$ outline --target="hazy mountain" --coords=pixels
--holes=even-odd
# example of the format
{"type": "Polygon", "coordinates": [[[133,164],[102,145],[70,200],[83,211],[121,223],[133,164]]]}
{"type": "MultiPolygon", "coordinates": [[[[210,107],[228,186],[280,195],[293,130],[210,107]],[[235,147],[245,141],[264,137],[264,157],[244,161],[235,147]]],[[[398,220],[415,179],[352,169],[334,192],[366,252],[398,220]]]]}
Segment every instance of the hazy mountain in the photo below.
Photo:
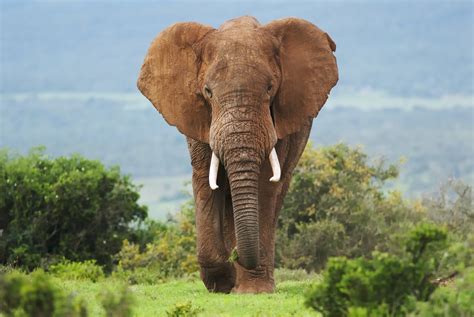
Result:
{"type": "Polygon", "coordinates": [[[328,32],[337,43],[337,56],[340,69],[340,81],[334,93],[344,92],[351,88],[359,89],[368,87],[398,95],[416,95],[473,94],[473,1],[467,1],[271,1],[157,1],[152,2],[134,1],[1,1],[1,92],[61,91],[136,91],[135,84],[138,71],[149,44],[159,31],[173,23],[181,21],[197,21],[217,27],[227,19],[247,14],[255,16],[263,23],[282,17],[295,16],[310,20],[328,32]]]}
{"type": "Polygon", "coordinates": [[[474,184],[474,85],[473,81],[474,67],[474,1],[169,1],[16,1],[0,0],[0,147],[8,147],[23,153],[33,146],[46,145],[49,154],[62,155],[78,152],[88,157],[102,160],[108,165],[117,164],[145,184],[144,196],[150,205],[179,200],[181,183],[191,171],[184,137],[166,123],[147,101],[137,93],[135,82],[146,51],[153,38],[168,25],[182,21],[197,21],[217,27],[228,19],[243,15],[253,15],[263,23],[279,18],[294,16],[307,19],[327,31],[336,42],[340,79],[327,104],[315,122],[311,138],[317,146],[341,141],[363,145],[369,154],[395,161],[402,157],[407,158],[399,185],[405,192],[412,195],[433,190],[449,177],[459,177],[474,184]]]}
{"type": "MultiPolygon", "coordinates": [[[[0,109],[2,116],[0,146],[5,146],[26,153],[32,146],[45,145],[52,155],[63,155],[77,152],[92,158],[99,159],[109,165],[119,164],[124,172],[140,178],[182,175],[190,175],[191,169],[185,138],[173,127],[168,126],[161,116],[151,105],[135,107],[122,101],[130,97],[125,94],[90,97],[82,99],[76,95],[56,95],[36,97],[32,95],[21,98],[3,97],[0,109]]],[[[314,122],[311,138],[315,145],[327,145],[339,142],[346,142],[353,145],[362,145],[367,152],[376,157],[384,157],[394,163],[403,157],[407,160],[402,169],[402,185],[407,193],[418,193],[435,189],[437,185],[450,177],[458,177],[474,184],[474,157],[473,129],[474,107],[456,107],[446,104],[444,109],[415,108],[408,110],[394,108],[363,110],[338,106],[324,108],[314,122]]]]}

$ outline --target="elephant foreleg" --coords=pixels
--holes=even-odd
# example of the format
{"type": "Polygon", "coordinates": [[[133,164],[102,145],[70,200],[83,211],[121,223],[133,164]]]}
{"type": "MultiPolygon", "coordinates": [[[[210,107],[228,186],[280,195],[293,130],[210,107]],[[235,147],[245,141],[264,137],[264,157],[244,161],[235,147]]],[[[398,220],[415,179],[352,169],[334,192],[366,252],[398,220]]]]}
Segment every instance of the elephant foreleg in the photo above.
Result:
{"type": "Polygon", "coordinates": [[[196,218],[197,244],[197,256],[200,267],[200,275],[207,289],[213,292],[230,292],[235,283],[235,269],[232,264],[228,262],[231,248],[233,244],[232,238],[233,227],[232,216],[229,217],[225,215],[231,212],[230,201],[227,197],[228,187],[224,169],[221,167],[218,177],[219,188],[215,190],[211,190],[208,179],[210,162],[212,153],[208,145],[188,138],[188,147],[190,152],[193,169],[193,175],[192,179],[195,202],[196,218]]]}

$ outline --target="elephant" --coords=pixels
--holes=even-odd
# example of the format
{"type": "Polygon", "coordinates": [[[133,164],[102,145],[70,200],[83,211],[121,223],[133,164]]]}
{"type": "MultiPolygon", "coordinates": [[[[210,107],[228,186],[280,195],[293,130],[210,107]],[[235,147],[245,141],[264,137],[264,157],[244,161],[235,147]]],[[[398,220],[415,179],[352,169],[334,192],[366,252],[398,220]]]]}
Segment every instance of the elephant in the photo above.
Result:
{"type": "Polygon", "coordinates": [[[297,18],[281,19],[262,25],[254,17],[244,16],[224,22],[218,29],[195,22],[176,23],[163,30],[150,45],[141,68],[137,84],[139,90],[163,116],[167,123],[175,127],[186,136],[192,169],[192,183],[195,208],[197,258],[203,283],[210,292],[258,293],[273,292],[275,287],[274,274],[275,241],[277,221],[293,172],[307,142],[313,121],[325,103],[331,90],[338,82],[338,70],[335,55],[336,45],[329,35],[308,21],[297,18]],[[237,261],[228,260],[236,252],[237,261]]]}

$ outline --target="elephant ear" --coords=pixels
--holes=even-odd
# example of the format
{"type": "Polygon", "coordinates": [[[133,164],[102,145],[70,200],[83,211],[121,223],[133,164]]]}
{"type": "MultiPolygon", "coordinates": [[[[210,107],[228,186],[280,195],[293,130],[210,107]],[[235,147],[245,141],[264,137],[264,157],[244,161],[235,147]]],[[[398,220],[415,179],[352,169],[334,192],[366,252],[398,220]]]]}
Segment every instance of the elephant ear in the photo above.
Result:
{"type": "Polygon", "coordinates": [[[279,138],[298,131],[311,118],[315,118],[326,101],[329,93],[338,80],[338,71],[335,57],[333,53],[337,47],[329,35],[307,21],[294,18],[289,18],[271,22],[263,27],[274,36],[279,44],[279,58],[281,70],[281,83],[273,104],[273,111],[276,131],[279,138]]]}
{"type": "Polygon", "coordinates": [[[194,49],[207,33],[214,29],[197,23],[177,23],[162,31],[152,43],[144,60],[138,80],[137,85],[142,94],[150,100],[153,105],[163,116],[169,124],[177,127],[180,132],[194,139],[208,143],[211,114],[202,97],[198,92],[198,73],[200,65],[200,59],[194,49]]]}

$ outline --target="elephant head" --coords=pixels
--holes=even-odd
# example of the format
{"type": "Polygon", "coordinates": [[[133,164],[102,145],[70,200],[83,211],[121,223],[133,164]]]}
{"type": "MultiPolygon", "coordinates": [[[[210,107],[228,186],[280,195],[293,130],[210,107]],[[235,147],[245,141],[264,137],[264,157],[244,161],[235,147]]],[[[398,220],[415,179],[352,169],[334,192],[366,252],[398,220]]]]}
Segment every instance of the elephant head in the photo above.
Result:
{"type": "Polygon", "coordinates": [[[247,269],[256,268],[259,258],[258,181],[262,163],[269,157],[274,174],[270,181],[279,181],[280,168],[274,147],[277,140],[297,131],[311,118],[315,117],[325,102],[331,89],[338,80],[336,60],[333,54],[335,44],[328,35],[312,24],[304,20],[293,18],[278,20],[262,26],[253,17],[243,17],[226,22],[218,29],[196,23],[177,23],[162,31],[150,46],[138,80],[138,88],[152,103],[170,125],[174,125],[186,136],[209,144],[213,152],[209,172],[210,186],[215,190],[218,165],[223,164],[229,180],[234,216],[239,263],[247,269]]]}

